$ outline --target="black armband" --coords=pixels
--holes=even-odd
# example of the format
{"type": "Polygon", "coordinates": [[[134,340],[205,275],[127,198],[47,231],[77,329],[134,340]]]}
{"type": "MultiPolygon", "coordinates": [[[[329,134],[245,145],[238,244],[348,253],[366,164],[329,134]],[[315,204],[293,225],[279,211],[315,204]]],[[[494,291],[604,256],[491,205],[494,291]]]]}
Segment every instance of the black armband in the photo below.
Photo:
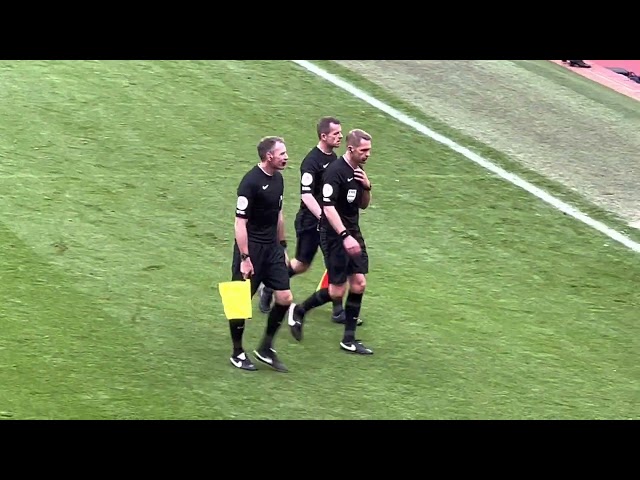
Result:
{"type": "Polygon", "coordinates": [[[286,249],[287,247],[287,241],[285,240],[281,240],[280,243],[281,246],[286,249]]]}
{"type": "Polygon", "coordinates": [[[342,239],[347,238],[345,237],[349,236],[349,231],[346,229],[339,234],[339,235],[342,239]]]}

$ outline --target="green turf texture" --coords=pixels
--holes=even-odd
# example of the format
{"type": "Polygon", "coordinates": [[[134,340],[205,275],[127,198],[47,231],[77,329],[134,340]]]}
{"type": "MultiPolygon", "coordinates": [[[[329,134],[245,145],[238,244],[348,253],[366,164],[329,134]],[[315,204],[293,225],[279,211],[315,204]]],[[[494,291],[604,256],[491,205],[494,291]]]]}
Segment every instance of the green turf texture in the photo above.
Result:
{"type": "MultiPolygon", "coordinates": [[[[0,419],[457,419],[638,418],[640,396],[638,255],[490,174],[289,62],[243,61],[187,62],[28,62],[0,62],[0,124],[6,133],[0,137],[0,248],[2,252],[0,300],[0,419]],[[275,346],[291,373],[237,371],[229,364],[230,338],[215,285],[230,278],[235,192],[240,177],[257,162],[256,144],[263,135],[284,135],[293,164],[286,171],[285,213],[291,245],[299,194],[297,183],[299,161],[316,142],[315,123],[321,115],[338,115],[347,129],[361,127],[373,134],[373,155],[367,169],[374,186],[371,207],[361,216],[372,266],[362,312],[365,323],[357,335],[376,352],[373,357],[354,357],[339,350],[341,327],[331,323],[328,306],[310,314],[304,343],[295,343],[284,326],[275,346]]],[[[308,273],[292,280],[294,296],[300,301],[314,290],[323,268],[319,261],[308,273]]],[[[246,349],[253,349],[264,331],[265,317],[256,310],[245,335],[246,349]]]]}

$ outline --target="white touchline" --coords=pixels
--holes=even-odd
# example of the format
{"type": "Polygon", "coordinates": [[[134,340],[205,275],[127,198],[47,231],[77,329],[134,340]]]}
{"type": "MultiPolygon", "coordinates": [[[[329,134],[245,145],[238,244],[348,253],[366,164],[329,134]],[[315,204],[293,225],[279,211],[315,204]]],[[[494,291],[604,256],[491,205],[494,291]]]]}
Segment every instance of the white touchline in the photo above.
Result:
{"type": "Polygon", "coordinates": [[[296,64],[314,74],[332,83],[342,89],[395,119],[413,128],[424,135],[440,143],[461,154],[470,160],[530,193],[564,213],[573,217],[636,252],[640,252],[640,243],[634,241],[617,231],[594,219],[570,205],[562,201],[514,174],[505,170],[446,137],[432,130],[403,113],[373,97],[362,90],[306,60],[291,60],[296,64]]]}

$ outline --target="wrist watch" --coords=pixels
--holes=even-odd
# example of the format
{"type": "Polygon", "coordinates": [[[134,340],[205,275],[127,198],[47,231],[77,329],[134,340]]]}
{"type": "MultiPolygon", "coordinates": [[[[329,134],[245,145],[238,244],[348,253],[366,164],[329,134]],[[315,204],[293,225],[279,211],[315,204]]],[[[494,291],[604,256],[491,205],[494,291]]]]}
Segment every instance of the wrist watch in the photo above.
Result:
{"type": "Polygon", "coordinates": [[[241,256],[241,260],[243,261],[250,258],[249,254],[242,253],[241,256]]]}

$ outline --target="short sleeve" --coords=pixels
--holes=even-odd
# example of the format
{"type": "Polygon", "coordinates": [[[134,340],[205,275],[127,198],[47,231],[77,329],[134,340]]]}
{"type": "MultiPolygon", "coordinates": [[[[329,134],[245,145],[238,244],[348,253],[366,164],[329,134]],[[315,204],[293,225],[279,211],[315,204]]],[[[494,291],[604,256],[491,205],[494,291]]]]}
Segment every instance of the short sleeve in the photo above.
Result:
{"type": "Polygon", "coordinates": [[[285,188],[284,183],[284,179],[281,174],[280,176],[281,194],[280,193],[279,204],[279,211],[282,211],[283,207],[284,190],[285,188]]]}
{"type": "Polygon", "coordinates": [[[338,196],[339,192],[340,182],[339,172],[335,168],[325,172],[323,185],[322,192],[322,202],[324,206],[335,206],[338,196]]]}
{"type": "Polygon", "coordinates": [[[317,162],[313,158],[309,157],[304,160],[301,165],[300,170],[300,194],[314,193],[315,181],[318,170],[317,162]]]}
{"type": "Polygon", "coordinates": [[[237,189],[236,212],[236,217],[245,219],[249,219],[249,213],[253,204],[254,190],[249,176],[246,176],[241,182],[237,189]]]}

